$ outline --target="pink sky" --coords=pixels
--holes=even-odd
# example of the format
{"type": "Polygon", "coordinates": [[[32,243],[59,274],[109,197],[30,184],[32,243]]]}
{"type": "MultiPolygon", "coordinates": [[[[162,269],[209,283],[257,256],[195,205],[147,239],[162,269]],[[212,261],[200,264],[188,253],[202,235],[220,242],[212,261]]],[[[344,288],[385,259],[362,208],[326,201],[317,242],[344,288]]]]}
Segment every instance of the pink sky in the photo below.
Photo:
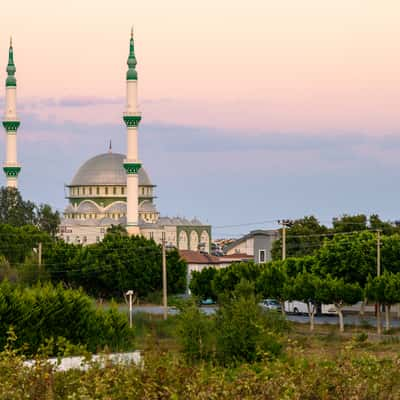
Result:
{"type": "MultiPolygon", "coordinates": [[[[124,96],[124,80],[130,25],[135,24],[135,31],[142,110],[147,120],[189,125],[204,125],[240,131],[307,133],[318,134],[357,132],[375,135],[400,132],[400,4],[398,0],[337,0],[333,1],[311,0],[252,0],[242,1],[210,0],[196,1],[70,0],[63,6],[53,0],[15,0],[1,5],[3,20],[0,26],[0,67],[6,64],[9,34],[13,34],[20,98],[60,98],[72,96],[115,98],[124,96]]],[[[59,118],[82,120],[89,115],[93,123],[101,113],[101,121],[117,122],[122,111],[120,105],[93,107],[83,115],[80,108],[43,108],[38,111],[43,115],[52,114],[59,118]]]]}

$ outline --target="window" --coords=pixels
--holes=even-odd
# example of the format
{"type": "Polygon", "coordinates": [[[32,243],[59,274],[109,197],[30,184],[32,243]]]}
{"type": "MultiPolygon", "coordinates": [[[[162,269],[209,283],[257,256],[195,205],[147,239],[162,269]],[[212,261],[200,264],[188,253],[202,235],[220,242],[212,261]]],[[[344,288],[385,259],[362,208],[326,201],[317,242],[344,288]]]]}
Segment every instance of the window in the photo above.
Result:
{"type": "Polygon", "coordinates": [[[263,263],[266,262],[266,250],[259,250],[259,263],[263,263]]]}
{"type": "Polygon", "coordinates": [[[96,194],[99,195],[100,194],[100,190],[99,187],[96,187],[96,194]]]}
{"type": "Polygon", "coordinates": [[[123,196],[125,192],[125,188],[123,187],[121,187],[121,193],[123,196]]]}
{"type": "Polygon", "coordinates": [[[92,187],[90,187],[89,190],[89,194],[92,195],[92,187]]]}
{"type": "Polygon", "coordinates": [[[116,189],[118,188],[114,187],[113,188],[113,194],[116,195],[117,191],[116,189]]]}
{"type": "Polygon", "coordinates": [[[85,195],[85,187],[83,187],[82,190],[82,194],[85,195]]]}
{"type": "Polygon", "coordinates": [[[105,187],[105,194],[108,195],[108,187],[105,187]]]}
{"type": "Polygon", "coordinates": [[[80,187],[76,188],[76,192],[78,192],[75,194],[79,195],[79,188],[80,187]]]}

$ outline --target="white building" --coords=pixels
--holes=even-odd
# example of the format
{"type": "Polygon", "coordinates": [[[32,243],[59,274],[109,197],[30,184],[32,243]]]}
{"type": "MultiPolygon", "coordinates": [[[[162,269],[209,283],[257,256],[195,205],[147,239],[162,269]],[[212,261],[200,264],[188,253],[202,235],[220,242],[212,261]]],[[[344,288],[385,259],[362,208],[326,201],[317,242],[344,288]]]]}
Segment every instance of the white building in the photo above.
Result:
{"type": "Polygon", "coordinates": [[[126,76],[126,110],[122,116],[127,128],[127,155],[109,152],[92,157],[81,166],[67,187],[69,204],[66,208],[60,227],[60,236],[67,242],[88,244],[101,241],[111,225],[123,225],[127,230],[129,234],[135,235],[140,234],[159,243],[165,238],[166,244],[180,249],[209,252],[211,244],[211,226],[203,224],[197,219],[176,218],[160,217],[154,202],[154,188],[155,188],[138,157],[138,129],[141,119],[141,114],[138,110],[136,60],[134,50],[133,34],[131,34],[129,55],[127,63],[128,69],[126,76]]]}

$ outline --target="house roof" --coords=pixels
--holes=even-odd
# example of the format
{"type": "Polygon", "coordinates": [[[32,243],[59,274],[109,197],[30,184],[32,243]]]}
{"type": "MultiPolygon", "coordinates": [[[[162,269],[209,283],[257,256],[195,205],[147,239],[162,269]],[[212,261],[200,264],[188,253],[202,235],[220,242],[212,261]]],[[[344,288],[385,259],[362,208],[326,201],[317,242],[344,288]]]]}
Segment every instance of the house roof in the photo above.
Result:
{"type": "Polygon", "coordinates": [[[278,238],[279,236],[279,230],[274,230],[270,229],[272,230],[254,230],[233,242],[227,245],[224,250],[228,251],[233,248],[251,238],[253,238],[256,236],[265,236],[278,238]]]}
{"type": "Polygon", "coordinates": [[[219,264],[230,263],[240,261],[246,261],[253,260],[253,256],[245,254],[235,254],[231,256],[221,256],[219,257],[208,254],[190,250],[179,250],[181,257],[189,264],[198,264],[215,265],[219,264]]]}
{"type": "Polygon", "coordinates": [[[179,250],[180,256],[189,264],[210,264],[208,265],[216,264],[220,264],[220,258],[209,254],[203,253],[197,251],[187,250],[179,250]]]}

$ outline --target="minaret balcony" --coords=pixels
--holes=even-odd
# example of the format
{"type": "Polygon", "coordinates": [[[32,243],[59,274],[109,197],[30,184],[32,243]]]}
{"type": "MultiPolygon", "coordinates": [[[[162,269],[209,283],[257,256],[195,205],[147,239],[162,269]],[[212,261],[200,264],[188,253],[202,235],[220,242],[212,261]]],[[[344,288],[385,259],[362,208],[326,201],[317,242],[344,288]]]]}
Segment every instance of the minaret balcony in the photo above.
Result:
{"type": "Polygon", "coordinates": [[[123,119],[127,127],[137,127],[139,124],[141,120],[141,113],[137,113],[125,112],[123,115],[123,119]]]}
{"type": "Polygon", "coordinates": [[[3,126],[7,132],[16,132],[20,125],[20,121],[12,120],[6,120],[2,122],[3,126]]]}

